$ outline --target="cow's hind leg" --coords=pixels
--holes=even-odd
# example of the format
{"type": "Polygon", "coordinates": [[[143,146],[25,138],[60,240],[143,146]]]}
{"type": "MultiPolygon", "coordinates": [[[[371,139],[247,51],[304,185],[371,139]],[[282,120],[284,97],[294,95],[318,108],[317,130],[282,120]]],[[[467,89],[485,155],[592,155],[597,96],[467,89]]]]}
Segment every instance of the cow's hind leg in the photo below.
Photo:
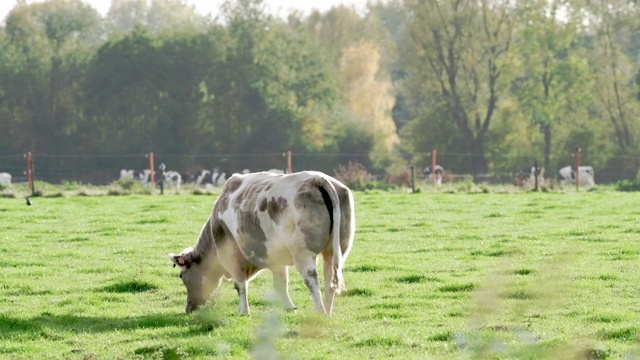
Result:
{"type": "Polygon", "coordinates": [[[282,302],[284,309],[287,311],[297,310],[291,299],[288,293],[288,270],[286,266],[285,267],[272,269],[274,287],[276,291],[282,302]]]}
{"type": "Polygon", "coordinates": [[[307,254],[303,256],[298,256],[294,258],[294,264],[303,277],[305,285],[307,286],[311,294],[315,309],[315,312],[326,313],[321,297],[319,281],[315,261],[315,256],[307,254]]]}
{"type": "Polygon", "coordinates": [[[324,286],[324,304],[327,314],[331,316],[332,310],[332,305],[334,300],[335,290],[331,286],[331,281],[333,274],[333,266],[332,268],[333,260],[333,254],[330,252],[323,252],[323,264],[324,286]]]}

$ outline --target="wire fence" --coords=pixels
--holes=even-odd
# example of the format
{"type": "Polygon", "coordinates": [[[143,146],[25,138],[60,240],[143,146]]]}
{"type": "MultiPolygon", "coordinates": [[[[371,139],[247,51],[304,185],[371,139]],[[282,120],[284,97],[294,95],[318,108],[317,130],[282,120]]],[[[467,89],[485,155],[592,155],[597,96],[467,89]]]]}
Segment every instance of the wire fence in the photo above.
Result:
{"type": "MultiPolygon", "coordinates": [[[[66,181],[97,185],[106,185],[118,180],[122,169],[140,171],[150,168],[149,154],[43,154],[33,153],[32,159],[34,180],[55,184],[59,184],[66,181]]],[[[246,171],[263,171],[272,169],[285,170],[287,166],[287,153],[239,154],[159,154],[154,154],[156,171],[161,163],[166,164],[166,169],[180,172],[184,182],[193,181],[201,171],[217,169],[228,174],[246,171]]],[[[444,168],[443,182],[450,182],[474,180],[494,184],[513,184],[520,177],[534,166],[537,160],[530,156],[514,157],[502,157],[496,156],[487,158],[490,170],[487,174],[475,174],[472,163],[473,155],[462,153],[438,153],[436,163],[444,168]]],[[[292,153],[291,164],[293,171],[315,170],[334,175],[339,166],[354,163],[362,164],[368,169],[372,168],[369,154],[351,153],[292,153]]],[[[625,179],[634,180],[640,166],[640,158],[632,157],[622,157],[592,162],[583,153],[582,164],[594,166],[596,183],[610,183],[625,179]]],[[[12,183],[27,182],[27,154],[0,155],[0,172],[6,172],[12,175],[12,183]]],[[[556,156],[550,171],[543,168],[543,177],[547,179],[559,179],[559,169],[565,166],[575,166],[575,154],[561,154],[556,156]]],[[[407,166],[407,172],[413,166],[417,180],[430,181],[423,171],[425,167],[432,167],[432,153],[424,153],[414,157],[421,160],[407,166]]],[[[388,180],[382,174],[378,174],[378,179],[382,181],[388,180]]]]}

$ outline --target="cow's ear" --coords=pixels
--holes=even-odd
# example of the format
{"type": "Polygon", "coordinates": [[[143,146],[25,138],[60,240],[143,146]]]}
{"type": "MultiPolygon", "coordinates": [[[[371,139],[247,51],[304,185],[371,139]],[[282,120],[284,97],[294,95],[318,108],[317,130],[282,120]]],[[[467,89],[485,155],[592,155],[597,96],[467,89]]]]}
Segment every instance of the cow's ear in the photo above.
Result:
{"type": "Polygon", "coordinates": [[[173,265],[173,267],[178,266],[183,267],[187,265],[187,262],[184,256],[182,255],[175,255],[172,253],[170,253],[169,256],[171,258],[173,265]]]}

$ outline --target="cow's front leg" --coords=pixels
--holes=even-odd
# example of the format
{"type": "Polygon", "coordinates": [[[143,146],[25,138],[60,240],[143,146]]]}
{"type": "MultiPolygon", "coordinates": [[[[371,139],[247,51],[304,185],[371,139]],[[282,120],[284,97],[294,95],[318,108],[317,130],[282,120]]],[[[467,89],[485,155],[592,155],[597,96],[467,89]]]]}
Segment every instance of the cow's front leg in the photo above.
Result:
{"type": "Polygon", "coordinates": [[[314,303],[315,311],[321,313],[326,313],[322,300],[321,295],[319,281],[315,263],[315,256],[306,256],[298,259],[294,259],[295,266],[301,274],[304,280],[305,285],[307,286],[311,294],[314,303]]]}
{"type": "Polygon", "coordinates": [[[247,315],[250,313],[248,301],[248,297],[247,293],[248,291],[248,281],[235,281],[234,284],[239,296],[239,309],[238,314],[243,315],[247,315]]]}
{"type": "Polygon", "coordinates": [[[285,311],[297,310],[291,299],[288,293],[288,269],[285,265],[285,267],[272,269],[274,287],[277,293],[281,300],[285,311]]]}

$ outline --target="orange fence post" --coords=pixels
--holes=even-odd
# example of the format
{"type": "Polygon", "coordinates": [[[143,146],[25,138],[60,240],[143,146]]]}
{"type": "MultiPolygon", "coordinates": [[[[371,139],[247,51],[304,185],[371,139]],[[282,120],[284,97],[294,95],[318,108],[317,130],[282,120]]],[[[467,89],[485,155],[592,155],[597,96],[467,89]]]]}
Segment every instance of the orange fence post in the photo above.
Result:
{"type": "Polygon", "coordinates": [[[577,148],[576,151],[576,168],[575,177],[576,185],[576,191],[579,191],[580,171],[579,173],[580,161],[580,148],[577,148]]]}
{"type": "Polygon", "coordinates": [[[33,170],[32,165],[32,154],[29,150],[26,155],[27,165],[27,173],[28,187],[31,194],[32,196],[34,193],[33,170]]]}
{"type": "Polygon", "coordinates": [[[154,161],[154,153],[152,152],[150,152],[148,157],[149,157],[150,178],[150,185],[152,189],[155,188],[155,180],[154,161]]]}
{"type": "Polygon", "coordinates": [[[432,156],[431,173],[432,185],[435,186],[436,184],[436,171],[437,157],[437,153],[435,149],[432,152],[432,156]]]}

